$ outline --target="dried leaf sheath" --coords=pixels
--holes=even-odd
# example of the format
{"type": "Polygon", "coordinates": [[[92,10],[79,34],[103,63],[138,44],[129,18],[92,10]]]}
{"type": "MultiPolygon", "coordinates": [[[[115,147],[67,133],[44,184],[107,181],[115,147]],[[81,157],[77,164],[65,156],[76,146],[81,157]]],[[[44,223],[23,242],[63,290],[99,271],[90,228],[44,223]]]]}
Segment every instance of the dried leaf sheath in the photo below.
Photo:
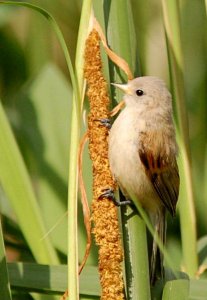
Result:
{"type": "Polygon", "coordinates": [[[100,278],[102,289],[101,300],[124,299],[122,271],[121,264],[123,257],[119,229],[117,209],[113,202],[105,198],[98,199],[103,189],[108,187],[115,188],[115,183],[110,172],[108,158],[108,129],[97,120],[102,119],[109,118],[109,99],[107,89],[107,85],[103,77],[101,59],[100,53],[99,36],[96,30],[93,30],[89,36],[86,43],[85,58],[85,75],[88,85],[88,90],[87,94],[90,102],[90,112],[88,118],[89,151],[93,167],[93,190],[92,213],[92,219],[94,223],[94,227],[93,231],[96,243],[99,247],[99,266],[100,278]]]}

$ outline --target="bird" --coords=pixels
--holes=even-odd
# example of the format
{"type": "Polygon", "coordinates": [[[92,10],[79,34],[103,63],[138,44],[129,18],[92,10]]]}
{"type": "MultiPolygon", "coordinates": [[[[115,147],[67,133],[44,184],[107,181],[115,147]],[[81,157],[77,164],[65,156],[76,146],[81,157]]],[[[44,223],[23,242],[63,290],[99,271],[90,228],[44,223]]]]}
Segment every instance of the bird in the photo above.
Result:
{"type": "MultiPolygon", "coordinates": [[[[121,191],[127,200],[125,202],[130,204],[130,199],[134,201],[135,207],[138,200],[148,214],[161,241],[165,246],[166,240],[166,215],[167,211],[173,216],[175,216],[176,210],[176,205],[178,200],[180,180],[177,162],[178,148],[173,120],[172,97],[163,80],[153,76],[143,76],[130,80],[124,84],[112,84],[117,88],[121,89],[124,93],[123,99],[125,103],[125,107],[115,120],[110,129],[108,142],[109,144],[108,154],[110,169],[121,191]]],[[[152,286],[159,279],[164,279],[163,255],[154,238],[152,248],[150,274],[150,281],[152,286]]]]}

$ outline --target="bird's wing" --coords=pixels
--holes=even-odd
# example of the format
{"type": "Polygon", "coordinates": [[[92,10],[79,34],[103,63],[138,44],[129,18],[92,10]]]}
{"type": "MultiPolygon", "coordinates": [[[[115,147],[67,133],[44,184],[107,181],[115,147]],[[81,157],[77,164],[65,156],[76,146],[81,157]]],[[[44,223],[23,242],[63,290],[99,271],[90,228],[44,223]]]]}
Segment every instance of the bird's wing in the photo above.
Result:
{"type": "Polygon", "coordinates": [[[166,157],[164,149],[164,144],[161,152],[156,153],[153,149],[153,147],[146,147],[144,142],[140,148],[139,152],[139,156],[142,163],[145,169],[145,171],[155,190],[161,200],[163,204],[169,211],[174,217],[176,209],[176,204],[178,199],[179,189],[179,184],[180,182],[178,168],[175,156],[166,157]]]}

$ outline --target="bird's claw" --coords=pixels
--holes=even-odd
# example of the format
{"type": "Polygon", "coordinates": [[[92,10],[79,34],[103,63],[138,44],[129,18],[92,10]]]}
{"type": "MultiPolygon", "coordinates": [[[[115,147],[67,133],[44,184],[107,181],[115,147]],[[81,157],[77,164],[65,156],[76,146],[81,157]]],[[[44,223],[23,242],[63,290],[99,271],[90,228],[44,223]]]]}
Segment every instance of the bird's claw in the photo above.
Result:
{"type": "Polygon", "coordinates": [[[111,188],[107,188],[102,190],[103,192],[99,197],[99,199],[107,198],[114,201],[115,197],[114,194],[114,190],[111,188]]]}
{"type": "Polygon", "coordinates": [[[110,119],[106,118],[102,118],[104,119],[98,119],[95,121],[99,121],[101,124],[102,125],[109,129],[111,128],[111,124],[110,119]]]}
{"type": "Polygon", "coordinates": [[[131,200],[119,201],[115,198],[114,191],[112,188],[106,188],[108,189],[104,189],[102,194],[99,197],[99,199],[107,198],[113,201],[115,205],[119,207],[120,206],[131,205],[132,203],[132,201],[131,200]]]}

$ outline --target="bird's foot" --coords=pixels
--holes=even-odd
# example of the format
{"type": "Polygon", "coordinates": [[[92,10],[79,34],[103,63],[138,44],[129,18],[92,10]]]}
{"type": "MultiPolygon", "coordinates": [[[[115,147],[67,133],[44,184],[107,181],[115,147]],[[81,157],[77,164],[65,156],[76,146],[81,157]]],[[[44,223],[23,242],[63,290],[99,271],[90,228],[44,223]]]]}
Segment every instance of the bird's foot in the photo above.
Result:
{"type": "Polygon", "coordinates": [[[104,189],[102,194],[99,197],[99,199],[107,198],[113,201],[116,206],[122,206],[129,205],[133,204],[131,200],[120,201],[115,198],[114,191],[112,188],[106,188],[108,189],[104,189]]]}
{"type": "Polygon", "coordinates": [[[109,129],[111,128],[111,123],[110,119],[106,118],[102,118],[104,119],[98,119],[95,121],[99,121],[101,124],[102,125],[109,129]]]}

